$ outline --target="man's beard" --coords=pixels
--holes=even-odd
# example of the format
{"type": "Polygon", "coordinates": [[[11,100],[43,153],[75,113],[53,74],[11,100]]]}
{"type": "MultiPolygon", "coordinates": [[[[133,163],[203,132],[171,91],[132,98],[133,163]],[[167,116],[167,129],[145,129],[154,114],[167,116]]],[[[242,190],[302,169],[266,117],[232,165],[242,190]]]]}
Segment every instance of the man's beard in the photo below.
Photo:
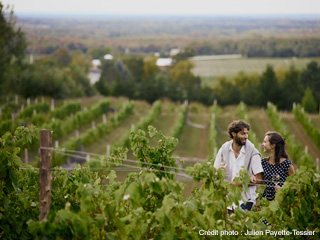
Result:
{"type": "Polygon", "coordinates": [[[242,146],[246,144],[246,140],[243,144],[241,140],[241,139],[237,137],[237,134],[235,137],[235,142],[240,146],[242,146]]]}

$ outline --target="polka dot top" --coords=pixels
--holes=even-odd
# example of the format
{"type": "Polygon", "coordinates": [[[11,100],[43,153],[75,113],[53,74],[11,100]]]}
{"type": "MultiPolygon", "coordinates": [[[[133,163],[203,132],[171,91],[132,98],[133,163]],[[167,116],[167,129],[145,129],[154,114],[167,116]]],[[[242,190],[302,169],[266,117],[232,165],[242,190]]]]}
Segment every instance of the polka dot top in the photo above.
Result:
{"type": "Polygon", "coordinates": [[[280,182],[277,184],[282,187],[288,176],[288,170],[291,164],[293,163],[288,159],[287,159],[280,163],[278,166],[268,163],[267,158],[265,158],[261,160],[261,161],[264,172],[264,175],[266,187],[263,194],[263,197],[265,197],[270,201],[274,200],[276,191],[275,190],[275,184],[272,180],[272,175],[276,174],[280,175],[280,182]]]}

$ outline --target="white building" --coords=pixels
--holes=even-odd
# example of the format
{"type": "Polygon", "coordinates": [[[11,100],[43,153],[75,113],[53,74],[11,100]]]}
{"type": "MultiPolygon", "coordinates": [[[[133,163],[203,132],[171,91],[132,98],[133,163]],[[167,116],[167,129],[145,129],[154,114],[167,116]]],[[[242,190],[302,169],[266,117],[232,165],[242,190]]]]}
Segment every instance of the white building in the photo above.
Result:
{"type": "Polygon", "coordinates": [[[170,67],[172,64],[172,59],[170,58],[158,58],[156,62],[156,64],[159,68],[163,68],[170,67]]]}

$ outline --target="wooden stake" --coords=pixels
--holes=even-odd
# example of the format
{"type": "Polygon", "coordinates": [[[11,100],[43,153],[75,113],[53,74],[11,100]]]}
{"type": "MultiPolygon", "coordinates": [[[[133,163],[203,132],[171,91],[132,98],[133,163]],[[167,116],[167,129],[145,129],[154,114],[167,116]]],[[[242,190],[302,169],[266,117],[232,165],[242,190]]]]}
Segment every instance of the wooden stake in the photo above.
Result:
{"type": "Polygon", "coordinates": [[[45,220],[46,220],[48,214],[50,209],[51,201],[51,150],[47,149],[52,147],[52,140],[51,131],[49,130],[40,130],[40,176],[39,174],[40,180],[40,190],[39,213],[39,221],[41,222],[45,220]]]}
{"type": "Polygon", "coordinates": [[[28,164],[28,150],[29,149],[25,148],[25,164],[28,164]]]}
{"type": "Polygon", "coordinates": [[[107,124],[107,119],[106,114],[103,114],[102,118],[103,116],[103,123],[106,124],[107,124]]]}
{"type": "Polygon", "coordinates": [[[110,145],[108,144],[106,149],[106,153],[107,157],[110,157],[110,145]]]}
{"type": "Polygon", "coordinates": [[[55,107],[54,104],[55,106],[54,99],[51,99],[51,111],[53,111],[55,107]]]}

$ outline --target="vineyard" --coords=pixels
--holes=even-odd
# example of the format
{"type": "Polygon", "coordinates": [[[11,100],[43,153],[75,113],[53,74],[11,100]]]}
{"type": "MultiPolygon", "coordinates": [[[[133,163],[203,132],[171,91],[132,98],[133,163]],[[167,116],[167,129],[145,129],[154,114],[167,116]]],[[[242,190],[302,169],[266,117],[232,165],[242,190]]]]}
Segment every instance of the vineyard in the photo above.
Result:
{"type": "Polygon", "coordinates": [[[193,72],[196,76],[200,76],[206,85],[212,86],[211,79],[221,76],[228,76],[230,77],[235,75],[242,71],[249,73],[256,73],[260,74],[264,72],[268,64],[273,66],[275,70],[276,69],[281,68],[289,69],[292,65],[298,70],[304,69],[309,62],[313,60],[319,62],[319,58],[242,58],[234,59],[217,59],[207,60],[199,59],[193,60],[195,64],[195,69],[194,67],[193,72]]]}
{"type": "MultiPolygon", "coordinates": [[[[62,101],[55,101],[48,99],[31,100],[9,99],[1,108],[0,134],[0,155],[1,161],[0,182],[1,186],[0,199],[0,239],[7,239],[108,239],[221,239],[228,239],[231,235],[202,236],[199,232],[216,230],[220,233],[227,231],[244,239],[246,231],[305,231],[302,236],[294,233],[296,239],[319,239],[320,178],[319,171],[320,145],[320,118],[318,114],[306,114],[299,104],[290,112],[279,112],[271,102],[266,109],[249,107],[242,103],[235,106],[220,107],[216,102],[209,107],[196,103],[176,103],[166,100],[158,100],[151,105],[143,101],[131,101],[125,98],[109,98],[95,97],[62,101]],[[276,196],[275,201],[269,202],[262,199],[253,211],[245,212],[238,209],[231,215],[226,214],[226,207],[233,202],[237,203],[241,197],[242,186],[236,187],[224,181],[224,171],[213,169],[214,156],[221,145],[228,140],[227,127],[233,119],[243,119],[251,124],[249,138],[264,156],[260,146],[266,132],[270,130],[278,131],[285,137],[288,144],[288,152],[297,170],[296,174],[288,178],[288,182],[276,196]],[[52,130],[51,164],[52,168],[51,205],[46,221],[39,221],[39,165],[39,128],[52,130]],[[261,218],[269,220],[270,226],[263,225],[261,218]],[[307,231],[315,231],[312,235],[307,231]]],[[[247,173],[243,172],[238,180],[245,186],[249,182],[247,173]]],[[[260,186],[260,194],[264,187],[260,186]]],[[[261,239],[270,237],[265,235],[261,239]]]]}

